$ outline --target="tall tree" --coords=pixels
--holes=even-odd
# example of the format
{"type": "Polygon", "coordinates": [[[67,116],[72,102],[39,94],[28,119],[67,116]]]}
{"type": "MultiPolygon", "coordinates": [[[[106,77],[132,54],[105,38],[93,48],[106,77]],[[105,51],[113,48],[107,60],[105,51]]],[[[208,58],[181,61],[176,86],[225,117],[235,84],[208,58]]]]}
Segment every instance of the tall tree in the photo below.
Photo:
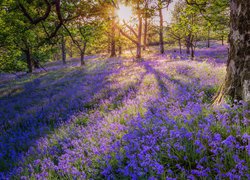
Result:
{"type": "Polygon", "coordinates": [[[32,72],[33,66],[36,68],[40,66],[40,59],[38,55],[40,51],[41,52],[52,43],[53,39],[57,36],[59,29],[67,22],[72,20],[81,13],[75,11],[75,7],[72,2],[73,1],[67,0],[63,1],[59,0],[50,1],[46,0],[35,1],[23,0],[12,1],[2,0],[1,18],[4,23],[4,27],[10,27],[8,32],[6,32],[2,38],[1,43],[1,47],[14,47],[25,55],[26,62],[27,64],[28,72],[32,72]]]}
{"type": "Polygon", "coordinates": [[[111,21],[111,26],[110,39],[111,43],[110,41],[110,45],[111,49],[110,47],[111,52],[110,57],[116,57],[116,33],[115,18],[115,7],[113,6],[111,6],[112,11],[111,16],[112,14],[111,21]]]}
{"type": "Polygon", "coordinates": [[[195,7],[186,3],[187,2],[179,2],[181,3],[177,3],[175,9],[176,7],[178,14],[179,12],[179,17],[181,26],[177,26],[183,31],[184,34],[185,32],[186,53],[189,54],[191,53],[191,57],[193,60],[195,51],[199,30],[200,31],[202,26],[201,25],[200,20],[202,17],[195,7]]]}
{"type": "Polygon", "coordinates": [[[143,43],[144,47],[143,45],[143,50],[146,50],[147,46],[147,40],[148,26],[149,11],[149,9],[148,4],[149,6],[149,0],[147,0],[145,1],[144,14],[144,18],[143,16],[144,22],[144,30],[143,43]]]}
{"type": "Polygon", "coordinates": [[[250,102],[250,42],[250,1],[234,0],[230,0],[230,21],[229,50],[229,55],[227,65],[227,72],[225,82],[215,102],[219,102],[226,96],[233,98],[231,99],[244,100],[250,102]]]}
{"type": "Polygon", "coordinates": [[[4,47],[7,51],[11,51],[10,47],[11,48],[15,48],[16,51],[20,51],[22,55],[21,59],[25,59],[27,66],[27,72],[32,72],[33,70],[33,65],[36,69],[39,65],[38,59],[33,55],[38,55],[39,52],[41,52],[41,49],[45,50],[46,44],[43,42],[46,37],[46,35],[41,26],[37,25],[30,25],[30,24],[20,11],[14,11],[17,7],[15,3],[12,2],[6,6],[2,12],[0,17],[2,22],[1,31],[0,33],[2,34],[1,39],[1,47],[4,47]],[[4,27],[8,27],[8,31],[3,30],[4,27]]]}
{"type": "Polygon", "coordinates": [[[144,4],[145,2],[141,0],[135,0],[137,1],[133,1],[127,2],[132,6],[134,11],[135,11],[137,19],[136,22],[137,23],[136,27],[131,26],[128,22],[124,21],[122,23],[123,29],[117,22],[116,27],[119,29],[120,33],[136,45],[136,59],[141,59],[142,55],[140,54],[142,54],[141,49],[142,51],[142,21],[144,12],[145,8],[144,10],[145,5],[144,4]],[[129,34],[124,28],[129,30],[130,32],[129,34]],[[130,35],[131,34],[133,35],[130,35]]]}
{"type": "Polygon", "coordinates": [[[162,11],[163,9],[163,5],[162,0],[158,0],[158,4],[159,16],[160,21],[159,32],[159,37],[160,49],[160,53],[163,54],[164,52],[164,46],[163,31],[163,15],[162,11]]]}
{"type": "Polygon", "coordinates": [[[137,41],[137,45],[136,58],[139,59],[141,58],[141,53],[142,37],[142,9],[140,9],[140,3],[138,0],[137,4],[137,8],[136,6],[137,10],[138,22],[138,26],[137,41]]]}
{"type": "Polygon", "coordinates": [[[186,36],[186,32],[184,30],[182,20],[182,14],[184,11],[185,5],[184,7],[182,2],[178,2],[175,4],[174,11],[172,13],[173,18],[172,19],[170,26],[168,30],[168,35],[177,42],[179,46],[179,51],[181,55],[182,53],[182,41],[185,37],[186,36]]]}
{"type": "Polygon", "coordinates": [[[103,23],[96,17],[92,15],[88,16],[90,17],[78,17],[80,18],[76,21],[69,24],[69,28],[65,26],[64,27],[66,31],[67,31],[71,38],[71,39],[76,46],[79,51],[80,55],[80,58],[81,66],[85,65],[85,63],[84,59],[87,48],[87,45],[93,43],[93,42],[95,39],[100,37],[103,32],[103,23]]]}
{"type": "Polygon", "coordinates": [[[163,33],[164,29],[164,22],[163,9],[167,9],[169,5],[172,0],[158,0],[156,7],[157,11],[158,9],[159,17],[159,39],[160,49],[160,53],[163,54],[164,52],[164,34],[163,36],[164,32],[163,33]]]}

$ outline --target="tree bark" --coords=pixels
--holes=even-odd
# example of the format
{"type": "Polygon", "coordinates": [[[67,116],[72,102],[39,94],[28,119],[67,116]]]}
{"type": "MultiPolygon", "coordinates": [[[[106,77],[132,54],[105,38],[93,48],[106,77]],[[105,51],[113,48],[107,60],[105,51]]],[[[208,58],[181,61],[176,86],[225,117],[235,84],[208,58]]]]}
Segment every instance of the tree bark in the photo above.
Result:
{"type": "Polygon", "coordinates": [[[146,50],[147,48],[147,38],[148,24],[148,19],[146,16],[144,19],[144,36],[143,43],[144,47],[143,45],[143,50],[146,50]]]}
{"type": "Polygon", "coordinates": [[[164,47],[163,32],[163,20],[162,7],[162,3],[163,2],[159,1],[159,11],[160,25],[159,35],[160,49],[160,53],[163,54],[164,54],[164,47]]]}
{"type": "Polygon", "coordinates": [[[194,35],[191,35],[190,41],[191,53],[191,58],[193,61],[195,54],[195,48],[194,39],[194,35]]]}
{"type": "Polygon", "coordinates": [[[148,1],[146,1],[144,9],[145,9],[144,22],[144,33],[143,46],[144,44],[143,49],[144,50],[148,49],[147,48],[147,39],[148,25],[148,1]]]}
{"type": "Polygon", "coordinates": [[[108,44],[107,49],[107,53],[110,54],[111,50],[111,44],[110,35],[108,33],[108,43],[107,41],[108,44]]]}
{"type": "Polygon", "coordinates": [[[69,55],[71,59],[73,56],[73,42],[71,40],[70,42],[69,55]]]}
{"type": "Polygon", "coordinates": [[[122,54],[122,46],[120,44],[118,49],[119,51],[119,56],[123,55],[122,54]]]}
{"type": "Polygon", "coordinates": [[[80,58],[81,64],[81,66],[84,66],[85,64],[84,58],[85,56],[86,47],[87,43],[85,42],[84,41],[84,46],[82,50],[81,49],[80,54],[81,58],[80,56],[81,60],[80,58]]]}
{"type": "Polygon", "coordinates": [[[210,29],[209,27],[208,32],[207,43],[207,47],[210,48],[210,29]]]}
{"type": "Polygon", "coordinates": [[[61,46],[62,60],[63,64],[66,64],[66,54],[65,41],[64,37],[62,34],[61,41],[61,46]]]}
{"type": "Polygon", "coordinates": [[[250,102],[250,42],[250,1],[236,0],[231,0],[230,3],[231,12],[230,13],[230,24],[229,47],[229,56],[227,66],[227,72],[225,81],[220,93],[217,97],[215,103],[220,103],[222,99],[223,99],[227,96],[231,97],[232,100],[242,100],[250,102]]]}
{"type": "Polygon", "coordinates": [[[110,50],[111,55],[110,53],[110,57],[116,57],[116,46],[115,37],[114,36],[116,35],[112,34],[111,37],[112,35],[111,39],[110,50]]]}
{"type": "Polygon", "coordinates": [[[39,69],[40,68],[39,63],[37,60],[32,59],[33,63],[35,69],[39,69]]]}
{"type": "Polygon", "coordinates": [[[191,45],[191,58],[193,61],[194,57],[194,53],[195,49],[194,51],[194,47],[195,46],[191,45]]]}
{"type": "Polygon", "coordinates": [[[138,11],[139,9],[138,14],[138,22],[139,20],[138,29],[137,42],[137,46],[136,57],[137,59],[141,59],[141,46],[142,32],[142,20],[141,13],[139,7],[139,0],[138,2],[138,11]]]}
{"type": "Polygon", "coordinates": [[[112,11],[112,19],[111,36],[110,41],[111,39],[111,46],[110,44],[111,50],[110,58],[111,57],[116,57],[116,49],[115,34],[115,29],[116,31],[115,22],[115,17],[114,19],[115,13],[115,8],[113,8],[112,11]]]}
{"type": "Polygon", "coordinates": [[[119,29],[119,33],[118,36],[119,38],[118,51],[120,57],[122,54],[122,50],[121,37],[121,31],[119,29]]]}
{"type": "Polygon", "coordinates": [[[191,38],[191,34],[189,34],[186,38],[186,49],[187,47],[186,52],[188,54],[190,54],[190,46],[191,42],[190,44],[191,38]]]}
{"type": "Polygon", "coordinates": [[[182,54],[182,50],[181,39],[178,39],[179,49],[180,54],[182,54]]]}
{"type": "Polygon", "coordinates": [[[31,56],[30,49],[26,49],[28,50],[25,50],[26,60],[27,61],[28,73],[32,73],[32,69],[33,71],[32,66],[32,61],[31,56]]]}

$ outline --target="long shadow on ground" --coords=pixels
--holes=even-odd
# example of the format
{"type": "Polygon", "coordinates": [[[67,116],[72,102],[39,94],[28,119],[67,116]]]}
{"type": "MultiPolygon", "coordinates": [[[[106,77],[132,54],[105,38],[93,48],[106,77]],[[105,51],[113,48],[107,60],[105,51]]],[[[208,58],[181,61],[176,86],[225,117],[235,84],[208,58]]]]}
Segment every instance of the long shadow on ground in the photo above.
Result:
{"type": "MultiPolygon", "coordinates": [[[[168,73],[164,73],[157,69],[154,65],[147,61],[136,64],[143,67],[145,71],[141,73],[136,82],[130,82],[125,86],[129,88],[125,91],[123,86],[112,88],[111,89],[112,81],[111,84],[107,83],[106,78],[113,74],[118,73],[120,69],[117,70],[113,65],[106,70],[104,66],[103,69],[99,66],[87,72],[81,69],[75,69],[69,72],[65,72],[60,75],[57,74],[59,73],[51,74],[57,76],[52,78],[50,74],[36,79],[24,86],[24,91],[9,98],[5,97],[0,100],[1,109],[4,104],[6,106],[2,109],[6,112],[0,115],[5,118],[9,118],[13,121],[2,123],[1,126],[6,134],[1,134],[0,140],[1,144],[0,149],[2,153],[0,157],[2,163],[0,171],[6,171],[15,165],[13,161],[21,161],[20,155],[26,152],[29,147],[36,143],[36,141],[39,137],[43,137],[52,132],[57,128],[61,126],[73,116],[77,116],[79,112],[87,112],[95,108],[102,99],[111,99],[110,104],[118,104],[117,101],[123,101],[123,99],[132,94],[137,94],[139,89],[138,88],[142,83],[146,75],[154,75],[159,91],[159,96],[155,98],[155,102],[160,99],[168,96],[168,84],[165,84],[166,80],[179,86],[189,86],[183,81],[169,77],[168,73]],[[105,97],[101,97],[95,103],[95,95],[101,91],[105,90],[106,94],[105,97]],[[10,116],[11,111],[19,114],[16,116],[10,116]],[[14,109],[17,103],[21,104],[20,108],[14,109]],[[8,110],[7,106],[11,108],[8,110]]],[[[149,106],[147,111],[158,110],[153,107],[149,106]]],[[[131,78],[128,74],[127,78],[131,78]]],[[[119,107],[115,106],[114,109],[119,107]]]]}
{"type": "MultiPolygon", "coordinates": [[[[94,108],[94,103],[91,101],[94,95],[103,89],[107,83],[105,80],[106,77],[116,71],[106,71],[96,63],[98,65],[88,72],[83,68],[64,69],[63,71],[52,72],[34,79],[29,82],[25,82],[20,86],[21,92],[15,94],[11,96],[5,96],[0,99],[0,147],[0,171],[5,171],[11,168],[32,145],[36,143],[36,139],[50,133],[55,129],[65,122],[70,120],[74,116],[80,113],[88,110],[94,108]]],[[[98,64],[103,65],[103,62],[98,64]]]]}

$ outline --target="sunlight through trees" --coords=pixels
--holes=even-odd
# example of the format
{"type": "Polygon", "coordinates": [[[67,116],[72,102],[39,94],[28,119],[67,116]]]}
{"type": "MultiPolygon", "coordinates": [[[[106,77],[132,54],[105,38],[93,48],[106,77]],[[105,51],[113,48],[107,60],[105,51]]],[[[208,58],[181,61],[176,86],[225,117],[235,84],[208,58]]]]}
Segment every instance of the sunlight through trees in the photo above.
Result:
{"type": "Polygon", "coordinates": [[[84,179],[147,179],[151,180],[186,179],[250,179],[250,15],[250,0],[86,0],[0,0],[0,180],[17,179],[84,179]]]}

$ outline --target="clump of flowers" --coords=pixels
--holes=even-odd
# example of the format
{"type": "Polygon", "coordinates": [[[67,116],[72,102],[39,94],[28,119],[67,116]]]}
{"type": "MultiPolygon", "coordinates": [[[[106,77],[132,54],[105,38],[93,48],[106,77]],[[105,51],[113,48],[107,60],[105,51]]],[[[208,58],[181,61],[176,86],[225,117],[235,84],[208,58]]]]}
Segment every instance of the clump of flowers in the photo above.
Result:
{"type": "MultiPolygon", "coordinates": [[[[154,107],[143,118],[139,116],[134,120],[133,127],[123,138],[120,142],[115,151],[119,160],[112,171],[104,171],[105,177],[129,177],[133,178],[146,177],[153,177],[157,179],[176,178],[182,178],[195,179],[199,177],[209,178],[250,179],[250,173],[249,169],[250,161],[249,157],[250,137],[244,129],[248,126],[238,128],[242,122],[246,123],[246,118],[238,118],[241,114],[241,110],[245,113],[249,113],[242,104],[229,110],[232,111],[238,109],[228,117],[227,122],[223,123],[224,114],[228,114],[228,110],[221,110],[219,117],[213,109],[208,109],[205,105],[204,107],[197,102],[189,103],[187,105],[173,104],[173,108],[166,100],[164,105],[162,100],[161,103],[155,102],[150,106],[154,107]],[[230,120],[237,119],[238,123],[236,127],[230,120]],[[171,109],[171,112],[162,113],[162,109],[171,109]],[[179,116],[173,115],[174,110],[179,112],[179,116]]],[[[246,124],[250,124],[249,118],[246,124]]]]}
{"type": "Polygon", "coordinates": [[[23,82],[24,92],[8,99],[2,99],[1,105],[6,103],[6,107],[0,116],[10,120],[0,125],[4,133],[0,135],[0,166],[1,170],[0,179],[9,179],[13,178],[22,179],[120,179],[124,178],[139,179],[195,179],[199,178],[218,179],[250,179],[250,112],[245,102],[237,102],[233,105],[225,105],[219,108],[210,107],[211,98],[223,80],[225,69],[222,65],[216,66],[216,63],[198,62],[183,60],[175,62],[163,57],[154,56],[141,62],[134,62],[130,60],[116,60],[112,59],[102,60],[90,60],[85,70],[73,68],[65,72],[58,71],[47,75],[33,82],[33,88],[29,89],[28,82],[23,82]],[[26,107],[15,105],[16,99],[26,107]],[[16,112],[15,116],[9,112],[16,112]],[[34,99],[29,99],[30,94],[34,99]]]}

